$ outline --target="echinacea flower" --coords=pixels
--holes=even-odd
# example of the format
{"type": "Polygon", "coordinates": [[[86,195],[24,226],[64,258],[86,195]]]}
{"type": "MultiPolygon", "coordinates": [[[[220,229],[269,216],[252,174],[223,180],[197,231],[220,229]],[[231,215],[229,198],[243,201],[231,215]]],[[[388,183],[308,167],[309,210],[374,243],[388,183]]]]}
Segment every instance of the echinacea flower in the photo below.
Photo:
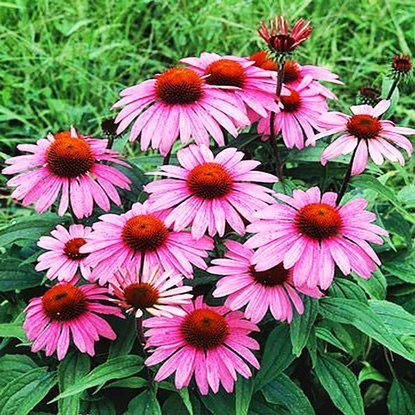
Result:
{"type": "Polygon", "coordinates": [[[275,19],[270,21],[270,28],[268,28],[262,21],[258,32],[261,37],[267,44],[269,49],[276,54],[287,54],[292,52],[301,44],[308,39],[312,31],[312,27],[310,26],[310,22],[303,19],[302,18],[297,21],[291,29],[289,25],[285,20],[283,16],[276,16],[275,19]]]}
{"type": "Polygon", "coordinates": [[[147,150],[151,143],[152,149],[159,149],[161,154],[166,157],[175,142],[179,137],[182,144],[187,144],[192,136],[197,144],[210,145],[210,134],[220,146],[224,145],[224,137],[222,128],[226,130],[235,138],[238,134],[236,126],[245,126],[250,124],[246,114],[239,109],[233,96],[228,94],[217,86],[210,85],[196,72],[189,68],[171,68],[151,79],[121,91],[121,99],[112,108],[124,107],[118,115],[115,122],[120,123],[116,133],[121,134],[129,125],[133,123],[129,139],[134,142],[141,133],[140,141],[142,151],[147,150]]]}
{"type": "MultiPolygon", "coordinates": [[[[296,88],[306,76],[311,76],[312,80],[308,85],[308,88],[316,89],[321,94],[327,98],[332,99],[338,99],[330,90],[320,83],[320,81],[343,85],[343,82],[339,81],[338,76],[327,69],[323,67],[312,65],[301,65],[291,59],[286,59],[284,64],[283,85],[288,88],[296,88]]],[[[260,51],[251,55],[249,59],[255,62],[255,65],[261,68],[274,71],[278,71],[278,63],[270,59],[266,51],[260,51]]]]}
{"type": "Polygon", "coordinates": [[[358,175],[364,171],[367,165],[369,155],[376,165],[381,165],[385,158],[393,162],[398,162],[403,166],[405,162],[403,155],[395,146],[405,149],[409,158],[414,150],[411,142],[403,135],[410,135],[415,134],[415,129],[398,127],[391,120],[382,120],[378,118],[389,108],[390,101],[383,100],[374,107],[367,105],[351,106],[352,116],[337,112],[330,112],[322,115],[318,121],[320,130],[326,130],[309,139],[309,143],[314,144],[315,140],[338,133],[345,133],[335,140],[323,151],[321,161],[324,166],[330,160],[339,156],[355,152],[352,170],[352,175],[358,175]]]}
{"type": "Polygon", "coordinates": [[[206,395],[210,388],[214,393],[218,392],[220,383],[228,393],[232,392],[239,372],[246,379],[253,375],[246,361],[259,370],[259,363],[251,350],[259,350],[259,344],[249,336],[252,331],[260,331],[256,325],[245,319],[242,312],[232,311],[225,306],[213,307],[204,303],[202,298],[198,297],[193,304],[183,306],[186,316],[175,316],[171,318],[155,317],[145,320],[142,325],[146,327],[147,347],[154,348],[152,354],[144,363],[148,366],[152,366],[161,362],[165,361],[156,374],[155,381],[161,381],[175,372],[175,385],[177,389],[188,386],[193,376],[201,394],[206,395]]]}
{"type": "Polygon", "coordinates": [[[192,291],[192,287],[183,285],[178,287],[183,281],[183,276],[178,274],[174,275],[171,271],[163,272],[158,268],[150,269],[144,265],[141,276],[139,268],[121,269],[115,273],[110,285],[116,298],[114,300],[117,304],[125,309],[129,313],[134,313],[137,318],[141,318],[145,311],[155,316],[171,317],[174,315],[185,315],[184,310],[178,306],[190,303],[193,296],[190,292],[192,291]]]}
{"type": "Polygon", "coordinates": [[[234,311],[246,306],[244,312],[246,317],[254,323],[260,322],[269,309],[275,319],[290,322],[292,321],[293,313],[293,304],[298,314],[303,314],[304,306],[301,298],[297,292],[316,298],[321,297],[322,293],[316,288],[294,286],[291,270],[285,269],[281,263],[267,270],[261,271],[256,271],[252,262],[254,251],[235,241],[228,240],[225,244],[228,251],[224,258],[215,259],[211,262],[214,266],[208,267],[208,272],[218,275],[225,275],[216,284],[216,288],[212,295],[216,297],[226,297],[225,305],[234,311]]]}
{"type": "Polygon", "coordinates": [[[266,116],[267,111],[275,111],[278,109],[274,98],[276,87],[276,81],[274,80],[271,72],[260,69],[247,59],[235,56],[221,56],[215,53],[209,53],[203,52],[199,58],[192,57],[181,59],[182,63],[186,64],[192,69],[200,75],[205,77],[206,84],[227,87],[234,87],[225,91],[226,93],[233,96],[240,109],[244,112],[246,107],[252,110],[260,116],[266,116]]]}
{"type": "Polygon", "coordinates": [[[136,202],[130,211],[120,215],[110,214],[102,215],[99,221],[93,224],[93,231],[90,236],[87,243],[80,248],[80,253],[89,253],[88,262],[93,268],[90,278],[93,282],[98,280],[101,285],[113,280],[114,274],[120,268],[135,269],[140,267],[143,256],[146,265],[150,268],[159,267],[164,270],[171,270],[188,278],[193,278],[193,269],[192,264],[202,269],[207,269],[206,263],[202,260],[208,256],[207,250],[213,249],[213,241],[208,237],[204,237],[197,241],[192,237],[190,232],[186,231],[178,232],[172,231],[166,223],[166,217],[169,211],[156,211],[147,201],[142,204],[136,202]]]}
{"type": "Polygon", "coordinates": [[[3,170],[3,174],[10,174],[21,173],[8,181],[8,185],[16,188],[12,194],[13,199],[22,200],[24,207],[36,202],[35,208],[37,212],[42,213],[48,209],[57,199],[60,193],[60,201],[57,214],[63,215],[70,205],[75,216],[80,219],[92,215],[94,202],[105,211],[110,211],[110,199],[118,206],[121,202],[115,186],[124,189],[129,189],[130,180],[121,172],[107,163],[109,162],[129,166],[120,159],[120,155],[115,151],[106,148],[108,140],[96,139],[79,135],[72,126],[70,132],[63,132],[53,135],[49,133],[46,138],[39,139],[36,144],[18,144],[18,149],[32,154],[18,156],[8,159],[5,163],[10,165],[3,170]]]}
{"type": "MultiPolygon", "coordinates": [[[[304,147],[305,141],[305,137],[311,142],[315,134],[315,129],[318,129],[318,121],[322,114],[327,112],[328,106],[325,98],[318,89],[308,87],[312,81],[311,76],[306,76],[296,88],[287,88],[282,93],[280,97],[280,110],[275,114],[274,123],[275,133],[278,134],[281,132],[283,141],[287,148],[291,148],[295,147],[300,150],[304,147]]],[[[257,127],[258,133],[264,134],[266,139],[270,132],[270,122],[271,112],[265,117],[260,119],[257,127]]]]}
{"type": "Polygon", "coordinates": [[[91,270],[90,266],[86,264],[86,259],[89,254],[80,253],[79,250],[81,246],[85,245],[86,241],[92,230],[90,227],[85,227],[80,224],[72,224],[67,231],[62,225],[58,225],[55,230],[51,231],[51,236],[42,236],[37,243],[38,246],[49,251],[42,254],[38,257],[38,263],[36,266],[36,271],[42,271],[47,269],[46,277],[52,280],[56,280],[70,282],[79,270],[81,275],[86,279],[90,277],[91,270]]]}
{"type": "Polygon", "coordinates": [[[228,148],[220,152],[216,156],[205,146],[192,145],[177,152],[177,157],[181,166],[161,166],[162,171],[156,174],[167,176],[168,179],[156,180],[146,185],[144,190],[150,194],[149,202],[154,210],[174,208],[165,219],[168,225],[174,224],[174,231],[181,231],[191,224],[193,237],[197,239],[202,238],[207,229],[210,236],[217,234],[224,236],[226,222],[239,234],[244,234],[245,228],[242,217],[250,220],[254,212],[275,201],[269,194],[274,192],[268,188],[252,183],[257,182],[273,183],[278,180],[274,175],[252,170],[261,163],[251,160],[242,160],[244,153],[240,152],[235,148],[228,148]]]}
{"type": "Polygon", "coordinates": [[[395,77],[399,78],[406,77],[410,73],[412,66],[412,64],[409,56],[405,55],[396,55],[393,59],[391,65],[392,71],[392,75],[395,77]]]}
{"type": "Polygon", "coordinates": [[[369,105],[374,107],[376,105],[381,101],[381,91],[377,88],[369,86],[364,86],[359,89],[359,92],[358,97],[361,104],[369,105]]]}
{"type": "Polygon", "coordinates": [[[256,220],[247,227],[247,231],[256,234],[245,243],[246,247],[253,249],[258,248],[252,259],[256,271],[266,271],[282,262],[285,269],[291,269],[295,286],[321,287],[326,290],[332,282],[336,264],[344,275],[348,275],[352,271],[364,279],[369,279],[375,268],[375,264],[380,265],[380,260],[368,242],[382,245],[383,241],[379,235],[386,235],[387,231],[371,223],[376,220],[376,215],[365,210],[368,203],[364,198],[353,199],[342,206],[336,206],[337,194],[332,192],[321,194],[319,188],[313,187],[306,191],[294,190],[292,197],[281,194],[276,195],[278,199],[284,202],[272,205],[255,214],[256,220]]]}
{"type": "Polygon", "coordinates": [[[33,341],[32,352],[36,352],[42,349],[46,349],[46,356],[51,356],[56,350],[59,361],[64,358],[68,350],[71,338],[78,349],[82,352],[94,356],[94,344],[101,336],[114,341],[116,335],[109,324],[98,314],[113,315],[123,318],[120,308],[110,305],[103,304],[102,301],[108,301],[107,289],[93,284],[78,286],[67,283],[63,283],[54,286],[46,291],[42,297],[33,298],[25,310],[26,318],[23,325],[29,341],[33,341]]]}

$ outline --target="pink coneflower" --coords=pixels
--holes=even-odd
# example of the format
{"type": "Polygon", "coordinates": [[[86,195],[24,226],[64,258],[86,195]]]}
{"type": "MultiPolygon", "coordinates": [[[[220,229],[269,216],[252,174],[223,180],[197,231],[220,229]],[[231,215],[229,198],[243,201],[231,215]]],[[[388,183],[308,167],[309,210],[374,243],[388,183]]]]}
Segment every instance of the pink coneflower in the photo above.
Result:
{"type": "Polygon", "coordinates": [[[189,278],[193,278],[193,271],[192,264],[203,269],[207,268],[203,259],[208,256],[207,250],[213,249],[213,243],[210,237],[204,237],[196,242],[189,231],[175,232],[170,229],[166,223],[166,218],[168,211],[158,211],[150,206],[147,200],[143,204],[135,203],[130,211],[122,215],[107,214],[100,217],[100,221],[93,224],[93,230],[87,243],[79,249],[81,253],[89,253],[88,263],[94,267],[90,279],[94,281],[98,280],[101,285],[113,279],[113,275],[120,268],[135,269],[141,265],[142,256],[145,256],[145,264],[150,268],[160,267],[164,270],[172,270],[189,278]]]}
{"type": "Polygon", "coordinates": [[[258,31],[259,34],[266,43],[271,51],[277,54],[287,54],[292,52],[301,44],[308,39],[312,31],[312,27],[310,26],[310,22],[300,18],[291,29],[288,24],[282,16],[276,16],[275,19],[270,21],[270,28],[268,29],[266,25],[262,22],[258,31]]]}
{"type": "MultiPolygon", "coordinates": [[[[319,81],[328,82],[342,85],[344,83],[338,80],[339,76],[326,69],[327,68],[311,65],[300,65],[295,61],[291,59],[287,59],[284,66],[283,85],[289,88],[296,88],[306,76],[313,78],[308,87],[315,89],[321,94],[327,98],[334,99],[338,99],[329,89],[322,85],[319,81]]],[[[249,59],[255,62],[255,65],[261,68],[274,71],[278,71],[278,63],[270,59],[266,51],[260,51],[251,55],[249,59]]]]}
{"type": "Polygon", "coordinates": [[[261,271],[256,271],[251,261],[254,254],[253,250],[248,249],[238,242],[228,240],[225,244],[228,250],[224,259],[216,259],[212,261],[213,266],[208,269],[209,273],[226,276],[218,281],[213,296],[218,297],[227,296],[225,305],[234,310],[238,310],[246,305],[245,316],[256,324],[261,321],[269,309],[274,319],[291,322],[293,317],[292,304],[299,314],[303,314],[304,308],[302,300],[297,291],[306,295],[317,298],[323,294],[316,288],[295,287],[293,283],[292,271],[285,269],[281,263],[267,270],[261,271]]]}
{"type": "Polygon", "coordinates": [[[235,148],[228,148],[215,155],[205,146],[192,145],[177,152],[177,156],[181,167],[175,166],[161,166],[162,172],[156,173],[170,178],[154,181],[146,185],[144,190],[151,194],[149,202],[154,210],[174,208],[166,219],[167,225],[174,224],[174,230],[179,231],[192,224],[192,236],[197,239],[201,238],[207,230],[211,236],[218,234],[224,236],[226,222],[238,233],[242,234],[246,231],[241,215],[249,221],[256,210],[263,208],[275,200],[269,194],[274,192],[269,188],[251,183],[252,181],[272,183],[278,180],[275,176],[262,172],[252,170],[261,163],[251,160],[241,160],[244,155],[235,148]]]}
{"type": "Polygon", "coordinates": [[[187,144],[192,136],[197,144],[210,145],[210,134],[220,146],[224,145],[224,139],[222,127],[235,137],[238,133],[235,125],[248,125],[249,121],[245,113],[239,109],[233,96],[228,94],[217,86],[207,84],[204,78],[192,69],[186,68],[171,68],[153,79],[145,81],[140,84],[123,90],[120,94],[123,98],[115,104],[114,108],[125,106],[116,118],[116,122],[120,123],[117,132],[121,133],[134,121],[129,140],[134,141],[141,133],[141,149],[146,151],[151,143],[153,149],[159,149],[163,156],[167,155],[176,139],[180,138],[182,144],[187,144]]]}
{"type": "Polygon", "coordinates": [[[99,336],[114,340],[116,335],[110,326],[99,314],[105,314],[123,317],[119,308],[111,305],[101,304],[103,300],[108,300],[107,289],[99,287],[94,284],[83,285],[79,287],[68,283],[62,283],[51,288],[41,297],[33,298],[26,309],[26,318],[23,326],[26,331],[28,339],[34,342],[32,346],[32,352],[36,352],[44,348],[46,349],[46,356],[50,356],[57,350],[58,359],[62,360],[67,353],[71,336],[76,347],[83,353],[87,353],[91,356],[95,355],[94,342],[99,341],[99,336]]]}
{"type": "Polygon", "coordinates": [[[376,220],[376,215],[365,210],[368,201],[360,198],[350,201],[340,207],[336,206],[337,193],[327,192],[322,195],[316,186],[304,192],[300,190],[293,190],[293,198],[282,194],[276,196],[285,204],[275,204],[255,214],[258,219],[246,228],[248,232],[257,233],[244,244],[249,248],[258,248],[252,259],[256,271],[265,271],[283,262],[284,268],[289,269],[293,267],[293,279],[296,286],[320,287],[327,290],[333,280],[335,263],[345,276],[353,271],[363,278],[368,279],[375,268],[375,264],[380,265],[380,260],[368,243],[383,244],[381,236],[388,233],[378,226],[371,223],[376,220]]]}
{"type": "Polygon", "coordinates": [[[79,248],[85,244],[92,230],[90,227],[85,227],[79,224],[69,226],[69,230],[66,230],[63,226],[59,225],[51,233],[52,236],[42,236],[39,240],[37,245],[49,251],[42,254],[38,257],[38,263],[36,266],[36,271],[42,271],[47,269],[46,277],[52,280],[57,278],[60,281],[71,281],[78,270],[84,278],[88,279],[91,272],[90,266],[86,265],[86,258],[88,254],[79,253],[79,248]]]}
{"type": "Polygon", "coordinates": [[[395,77],[403,77],[408,76],[410,72],[412,67],[412,64],[409,56],[405,55],[395,55],[391,63],[392,73],[395,77]]]}
{"type": "Polygon", "coordinates": [[[240,109],[245,112],[246,107],[250,109],[261,116],[266,116],[267,111],[277,111],[277,106],[274,97],[276,86],[276,82],[273,78],[272,72],[262,70],[255,66],[247,59],[235,56],[221,56],[215,53],[209,53],[203,52],[200,56],[200,58],[192,57],[181,59],[181,62],[186,64],[200,75],[205,77],[205,82],[210,85],[229,87],[235,87],[226,91],[227,94],[233,95],[240,109]]]}
{"type": "Polygon", "coordinates": [[[145,311],[155,316],[171,317],[174,315],[185,315],[184,310],[178,306],[190,303],[193,296],[190,292],[192,291],[192,286],[180,286],[183,280],[183,275],[174,275],[171,271],[167,272],[163,272],[156,268],[151,270],[145,265],[141,277],[139,269],[121,269],[115,273],[114,278],[110,284],[117,299],[113,300],[130,313],[134,313],[137,318],[142,317],[145,311]]]}
{"type": "Polygon", "coordinates": [[[156,317],[145,320],[143,324],[148,330],[144,333],[148,338],[146,347],[155,347],[153,353],[145,362],[148,367],[166,360],[157,373],[154,381],[161,381],[175,372],[175,385],[178,390],[189,385],[193,374],[199,390],[202,395],[206,395],[210,388],[214,393],[218,392],[220,382],[228,393],[232,392],[238,373],[247,379],[253,375],[245,360],[259,370],[259,363],[250,349],[259,350],[259,344],[248,335],[252,332],[259,331],[256,325],[244,318],[243,313],[236,311],[231,311],[225,306],[214,307],[206,305],[200,296],[192,304],[184,306],[185,316],[172,318],[156,317]]]}
{"type": "MultiPolygon", "coordinates": [[[[288,88],[282,92],[280,99],[280,111],[275,114],[274,126],[276,134],[282,133],[282,137],[285,144],[288,148],[292,148],[303,149],[306,136],[310,140],[313,140],[314,134],[314,129],[318,128],[317,122],[323,113],[327,112],[328,106],[324,95],[318,89],[312,88],[308,88],[313,79],[307,75],[295,89],[288,88]]],[[[257,129],[259,133],[269,135],[270,133],[270,112],[267,117],[260,119],[257,129]]]]}
{"type": "Polygon", "coordinates": [[[403,166],[405,162],[404,158],[400,151],[392,145],[405,149],[409,157],[411,156],[413,149],[411,142],[403,135],[415,134],[415,129],[401,127],[397,127],[394,123],[388,120],[380,120],[379,117],[389,108],[390,102],[384,99],[374,107],[367,105],[351,106],[352,116],[337,112],[330,112],[321,116],[318,122],[321,129],[326,129],[309,140],[310,144],[314,144],[315,140],[335,134],[344,132],[346,133],[335,140],[326,148],[322,154],[322,164],[325,165],[327,161],[345,154],[353,153],[357,146],[352,168],[352,174],[357,175],[363,172],[367,165],[369,155],[376,165],[380,165],[384,162],[384,158],[388,159],[393,162],[398,162],[403,166]]]}
{"type": "Polygon", "coordinates": [[[63,132],[53,135],[49,132],[47,139],[43,138],[37,141],[37,144],[18,144],[18,149],[32,154],[13,157],[5,161],[10,165],[3,170],[4,174],[22,173],[8,181],[8,185],[16,188],[12,194],[13,199],[22,200],[24,207],[36,202],[35,208],[40,213],[46,211],[56,200],[61,193],[58,213],[62,216],[68,209],[69,203],[76,217],[83,218],[92,214],[94,202],[105,211],[110,210],[110,199],[118,206],[121,202],[115,186],[124,189],[129,189],[130,180],[118,170],[107,163],[111,162],[126,166],[129,166],[119,159],[120,155],[115,151],[106,148],[108,140],[96,139],[79,135],[72,126],[70,132],[63,132]]]}

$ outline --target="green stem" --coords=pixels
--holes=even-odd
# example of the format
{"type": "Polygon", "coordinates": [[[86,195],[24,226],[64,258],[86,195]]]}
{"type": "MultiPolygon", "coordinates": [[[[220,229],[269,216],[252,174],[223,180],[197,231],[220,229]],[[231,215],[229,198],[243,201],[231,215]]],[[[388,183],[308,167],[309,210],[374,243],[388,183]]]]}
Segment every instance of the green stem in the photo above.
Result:
{"type": "Polygon", "coordinates": [[[360,140],[358,140],[357,144],[352,154],[347,170],[343,179],[342,185],[336,201],[336,205],[339,205],[347,189],[348,184],[351,178],[351,175],[354,161],[358,147],[360,143],[360,140]]]}

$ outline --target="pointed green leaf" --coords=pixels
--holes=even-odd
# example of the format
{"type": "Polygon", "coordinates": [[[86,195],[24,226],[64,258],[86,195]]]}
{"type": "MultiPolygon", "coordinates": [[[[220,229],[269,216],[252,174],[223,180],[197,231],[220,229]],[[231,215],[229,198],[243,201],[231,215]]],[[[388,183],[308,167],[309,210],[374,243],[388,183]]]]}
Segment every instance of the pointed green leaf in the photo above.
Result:
{"type": "Polygon", "coordinates": [[[351,370],[335,359],[328,356],[319,356],[315,368],[315,372],[319,381],[330,397],[336,407],[341,410],[344,415],[364,415],[363,401],[356,377],[351,370]]]}
{"type": "Polygon", "coordinates": [[[415,412],[415,387],[407,382],[399,382],[395,379],[394,379],[390,390],[388,396],[387,405],[391,415],[413,415],[415,412]]]}
{"type": "Polygon", "coordinates": [[[299,386],[297,386],[286,374],[281,374],[275,379],[266,385],[262,390],[262,392],[266,400],[270,403],[284,406],[290,410],[292,414],[301,415],[313,415],[315,412],[308,399],[299,386]]]}

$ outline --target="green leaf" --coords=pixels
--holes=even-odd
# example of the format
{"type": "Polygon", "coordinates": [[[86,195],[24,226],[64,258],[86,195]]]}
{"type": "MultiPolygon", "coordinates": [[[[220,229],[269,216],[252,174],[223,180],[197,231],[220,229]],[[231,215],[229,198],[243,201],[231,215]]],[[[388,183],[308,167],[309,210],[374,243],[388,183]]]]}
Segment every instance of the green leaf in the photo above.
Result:
{"type": "MultiPolygon", "coordinates": [[[[87,355],[74,352],[67,355],[63,361],[58,365],[58,377],[59,393],[63,392],[76,382],[77,379],[86,375],[90,369],[90,360],[87,355]]],[[[61,399],[58,402],[59,415],[74,414],[78,414],[80,411],[80,393],[61,399]]]]}
{"type": "Polygon", "coordinates": [[[132,349],[137,336],[136,328],[135,325],[137,324],[135,318],[127,317],[125,320],[118,323],[117,326],[118,327],[116,340],[111,343],[108,358],[111,359],[119,356],[128,355],[132,349]]]}
{"type": "Polygon", "coordinates": [[[301,415],[309,415],[316,414],[308,399],[300,388],[285,374],[281,374],[275,379],[266,385],[262,390],[263,395],[267,401],[273,404],[278,404],[286,407],[290,410],[292,414],[301,415]]]}
{"type": "Polygon", "coordinates": [[[10,382],[0,393],[0,413],[3,415],[27,415],[47,394],[50,390],[57,382],[56,373],[48,372],[47,373],[46,368],[35,368],[10,382]]]}
{"type": "Polygon", "coordinates": [[[147,386],[148,382],[146,379],[136,376],[135,376],[127,378],[112,382],[106,385],[103,389],[113,388],[114,387],[121,388],[125,388],[138,389],[143,388],[147,386]]]}
{"type": "Polygon", "coordinates": [[[239,415],[247,415],[252,397],[254,384],[253,379],[247,379],[239,377],[236,383],[235,390],[236,414],[239,415]]]}
{"type": "Polygon", "coordinates": [[[316,376],[323,387],[329,395],[335,406],[342,411],[345,415],[364,415],[363,401],[356,378],[352,371],[335,359],[328,356],[319,356],[315,369],[316,376]]]}
{"type": "MultiPolygon", "coordinates": [[[[88,412],[88,415],[116,415],[116,410],[114,404],[109,398],[105,397],[103,397],[103,398],[96,401],[91,402],[88,412]]],[[[75,414],[74,411],[73,414],[75,414]]]]}
{"type": "Polygon", "coordinates": [[[329,290],[329,294],[333,297],[353,299],[361,301],[367,301],[365,293],[362,288],[361,288],[353,281],[349,280],[345,278],[335,278],[335,283],[330,286],[329,290]]]}
{"type": "Polygon", "coordinates": [[[401,202],[390,186],[386,186],[379,181],[379,180],[374,177],[370,175],[363,174],[361,175],[353,177],[351,182],[354,187],[373,190],[381,196],[382,196],[396,206],[401,207],[401,202]]]}
{"type": "Polygon", "coordinates": [[[183,402],[189,414],[192,415],[194,414],[193,409],[193,407],[190,398],[189,391],[187,387],[184,387],[180,389],[179,388],[178,393],[182,399],[183,402]]]}
{"type": "Polygon", "coordinates": [[[334,335],[330,330],[324,327],[316,327],[315,331],[316,335],[319,339],[323,340],[328,343],[347,353],[348,353],[348,351],[338,339],[334,335]]]}
{"type": "Polygon", "coordinates": [[[69,218],[61,217],[51,213],[47,212],[41,215],[36,215],[20,217],[11,221],[11,223],[6,226],[0,228],[0,247],[11,245],[13,243],[22,246],[26,246],[38,240],[43,235],[49,234],[51,230],[59,224],[63,224],[69,222],[69,218]]]}
{"type": "Polygon", "coordinates": [[[143,367],[143,360],[141,357],[134,355],[130,355],[126,356],[122,356],[109,360],[101,365],[92,370],[89,374],[78,378],[70,387],[56,397],[51,402],[77,394],[89,388],[97,386],[101,386],[109,380],[125,378],[135,374],[141,371],[143,367]]]}
{"type": "Polygon", "coordinates": [[[415,285],[415,255],[413,254],[408,255],[407,253],[397,256],[391,261],[386,261],[382,264],[382,268],[401,280],[415,285]]]}
{"type": "Polygon", "coordinates": [[[128,408],[124,415],[162,415],[161,409],[156,397],[155,393],[151,390],[146,390],[131,400],[128,406],[128,408]]]}
{"type": "Polygon", "coordinates": [[[381,271],[378,269],[372,273],[371,277],[367,280],[364,279],[357,276],[356,280],[359,286],[368,294],[370,298],[379,300],[383,300],[386,298],[386,294],[387,284],[386,279],[381,271]]]}
{"type": "Polygon", "coordinates": [[[370,307],[382,321],[387,328],[393,333],[398,336],[401,335],[415,335],[415,316],[406,311],[403,307],[394,303],[386,301],[374,300],[370,300],[369,303],[370,307]]]}
{"type": "Polygon", "coordinates": [[[290,331],[288,325],[283,324],[276,327],[269,335],[265,344],[263,356],[261,362],[261,369],[257,374],[255,378],[255,383],[254,390],[257,391],[263,388],[263,386],[274,379],[291,364],[295,357],[295,356],[292,352],[292,348],[290,338],[290,331]]]}
{"type": "Polygon", "coordinates": [[[170,395],[166,400],[163,405],[162,410],[163,415],[172,415],[170,414],[179,415],[188,415],[189,413],[184,404],[182,399],[176,394],[170,394],[170,395]]]}
{"type": "Polygon", "coordinates": [[[21,260],[4,255],[0,257],[0,291],[10,291],[18,289],[24,289],[39,286],[42,280],[42,275],[35,272],[33,266],[28,264],[22,264],[21,260]]]}
{"type": "Polygon", "coordinates": [[[216,394],[210,393],[207,395],[201,396],[201,400],[208,410],[212,412],[215,415],[240,415],[235,412],[235,396],[232,394],[228,394],[221,389],[216,394]]]}
{"type": "Polygon", "coordinates": [[[368,336],[373,338],[380,343],[392,351],[402,356],[411,361],[415,362],[415,356],[406,349],[402,344],[387,328],[382,321],[372,310],[367,304],[354,300],[335,298],[325,298],[320,300],[320,313],[328,319],[334,321],[344,324],[348,324],[352,325],[368,336]]]}
{"type": "Polygon", "coordinates": [[[316,317],[318,313],[318,300],[312,298],[307,296],[302,296],[304,307],[304,313],[301,315],[295,314],[292,322],[290,326],[290,335],[291,341],[293,348],[293,352],[297,357],[300,356],[303,349],[307,343],[310,333],[315,321],[316,317]]]}
{"type": "Polygon", "coordinates": [[[388,379],[377,370],[373,367],[367,362],[362,362],[364,366],[359,373],[358,378],[358,383],[359,385],[363,382],[367,380],[372,380],[378,382],[388,382],[388,379]]]}
{"type": "Polygon", "coordinates": [[[415,412],[415,387],[407,382],[399,382],[395,379],[394,379],[390,390],[388,395],[387,404],[389,410],[391,415],[413,415],[415,412]]]}
{"type": "Polygon", "coordinates": [[[6,355],[0,358],[0,391],[10,382],[33,369],[38,367],[34,361],[30,357],[23,355],[6,355]]]}
{"type": "Polygon", "coordinates": [[[25,332],[23,328],[21,323],[1,323],[0,326],[0,337],[7,337],[18,338],[24,340],[26,339],[25,332]]]}

